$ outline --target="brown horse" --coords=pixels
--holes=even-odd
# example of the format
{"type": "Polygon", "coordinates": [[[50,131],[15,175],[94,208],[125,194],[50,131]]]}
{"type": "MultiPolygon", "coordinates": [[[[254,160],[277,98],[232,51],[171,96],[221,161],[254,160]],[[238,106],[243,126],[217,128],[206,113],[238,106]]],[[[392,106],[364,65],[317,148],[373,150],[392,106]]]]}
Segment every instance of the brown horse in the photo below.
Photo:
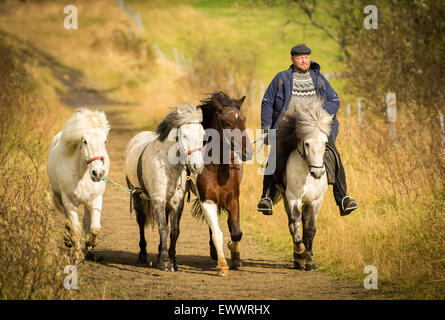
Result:
{"type": "Polygon", "coordinates": [[[201,101],[200,107],[203,113],[202,125],[206,131],[204,154],[204,168],[197,178],[198,199],[194,202],[193,211],[194,216],[204,218],[209,226],[210,236],[210,256],[217,261],[217,274],[223,276],[227,274],[229,269],[223,251],[223,236],[218,223],[218,214],[223,208],[228,214],[228,225],[231,236],[228,246],[231,251],[231,268],[235,269],[241,267],[240,252],[240,241],[242,237],[242,232],[240,228],[239,201],[239,191],[242,175],[242,161],[250,160],[253,154],[253,150],[245,130],[246,119],[241,110],[245,97],[238,100],[232,99],[223,92],[216,92],[206,99],[201,101]]]}

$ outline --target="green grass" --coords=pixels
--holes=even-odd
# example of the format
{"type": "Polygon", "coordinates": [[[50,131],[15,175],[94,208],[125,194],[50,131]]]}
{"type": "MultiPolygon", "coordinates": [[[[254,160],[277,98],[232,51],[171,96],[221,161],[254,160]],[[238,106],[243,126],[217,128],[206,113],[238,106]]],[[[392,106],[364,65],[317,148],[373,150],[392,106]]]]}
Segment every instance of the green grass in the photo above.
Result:
{"type": "MultiPolygon", "coordinates": [[[[342,65],[336,60],[340,52],[337,44],[322,31],[310,26],[303,26],[293,23],[286,24],[287,20],[295,19],[306,22],[304,14],[294,5],[280,6],[252,6],[246,1],[239,1],[234,3],[229,1],[190,1],[190,6],[184,5],[179,6],[176,2],[161,5],[156,1],[133,2],[132,8],[140,12],[147,32],[147,39],[157,43],[168,57],[173,59],[173,48],[192,58],[195,48],[201,46],[203,42],[211,49],[215,59],[221,58],[220,53],[228,50],[236,55],[250,56],[257,61],[257,67],[255,71],[257,80],[268,84],[276,73],[289,67],[290,63],[290,48],[299,43],[306,43],[313,50],[312,59],[320,63],[324,72],[337,72],[342,70],[342,65]],[[183,15],[173,11],[186,11],[183,15]],[[153,10],[159,15],[154,16],[153,10]],[[156,29],[163,32],[156,33],[156,29]]],[[[320,19],[326,19],[326,12],[320,9],[320,19]]]]}

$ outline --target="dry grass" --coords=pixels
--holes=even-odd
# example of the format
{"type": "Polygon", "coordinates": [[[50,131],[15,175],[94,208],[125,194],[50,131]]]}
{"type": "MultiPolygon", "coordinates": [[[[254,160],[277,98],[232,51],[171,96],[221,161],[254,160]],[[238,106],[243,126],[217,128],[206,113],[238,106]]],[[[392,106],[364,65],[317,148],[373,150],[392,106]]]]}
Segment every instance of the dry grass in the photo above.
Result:
{"type": "Polygon", "coordinates": [[[69,297],[68,292],[63,287],[63,269],[70,261],[65,254],[59,251],[57,244],[58,239],[50,209],[49,200],[45,195],[47,183],[44,164],[48,147],[40,141],[48,139],[48,135],[52,130],[52,124],[57,122],[54,115],[55,107],[51,105],[42,106],[48,102],[37,99],[36,90],[31,73],[33,69],[28,63],[20,48],[16,47],[2,35],[0,49],[0,66],[2,73],[0,80],[1,103],[0,108],[0,120],[2,124],[0,132],[0,275],[0,299],[52,299],[69,297]]]}
{"type": "Polygon", "coordinates": [[[48,183],[46,173],[46,161],[50,139],[61,128],[71,112],[66,106],[90,105],[108,103],[125,98],[127,103],[133,103],[146,96],[140,86],[147,79],[143,76],[152,63],[153,57],[145,40],[136,32],[131,33],[132,23],[115,7],[102,0],[90,6],[87,1],[75,2],[82,15],[80,32],[64,30],[60,5],[54,2],[24,3],[6,1],[4,8],[8,13],[0,16],[0,67],[2,71],[0,78],[0,146],[0,299],[40,299],[105,298],[109,296],[110,284],[83,292],[68,291],[63,286],[65,265],[72,264],[68,250],[62,246],[62,230],[57,229],[52,215],[54,211],[48,191],[48,183]],[[96,100],[90,101],[91,96],[96,100]]]}
{"type": "MultiPolygon", "coordinates": [[[[360,129],[352,121],[349,130],[345,128],[347,121],[340,116],[342,131],[337,143],[339,147],[347,174],[349,191],[360,203],[360,208],[348,217],[341,217],[333,199],[331,186],[325,196],[325,200],[317,221],[317,234],[314,244],[314,255],[322,270],[332,271],[361,284],[365,276],[362,271],[366,265],[375,265],[379,273],[379,291],[386,294],[395,294],[402,297],[415,298],[443,298],[445,291],[443,278],[445,250],[442,244],[445,239],[445,193],[444,184],[445,164],[437,118],[419,120],[407,112],[399,117],[398,128],[398,140],[394,141],[388,138],[387,127],[380,115],[368,116],[366,125],[360,129]]],[[[241,204],[243,223],[247,223],[248,230],[255,233],[262,243],[279,252],[288,259],[292,260],[292,242],[287,226],[287,216],[280,202],[272,217],[265,217],[254,211],[261,191],[260,180],[255,168],[247,166],[243,180],[241,204]]]]}

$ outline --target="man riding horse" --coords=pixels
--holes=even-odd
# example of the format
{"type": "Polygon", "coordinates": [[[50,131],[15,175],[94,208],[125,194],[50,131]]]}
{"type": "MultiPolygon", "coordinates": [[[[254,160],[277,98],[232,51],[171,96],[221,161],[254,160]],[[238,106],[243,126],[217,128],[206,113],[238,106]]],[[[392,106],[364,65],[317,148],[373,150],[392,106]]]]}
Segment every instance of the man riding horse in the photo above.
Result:
{"type": "MultiPolygon", "coordinates": [[[[292,48],[291,53],[292,64],[289,69],[281,72],[276,75],[267,89],[263,98],[261,108],[261,127],[267,134],[265,141],[269,145],[270,136],[274,134],[288,107],[291,100],[303,103],[316,97],[316,96],[324,100],[323,108],[330,114],[335,116],[339,108],[340,102],[337,94],[326,79],[320,72],[320,65],[310,60],[311,49],[302,44],[292,48]]],[[[341,216],[347,215],[358,207],[358,202],[347,194],[347,189],[345,173],[340,156],[334,144],[338,133],[338,119],[334,116],[331,126],[331,133],[326,147],[325,160],[325,166],[328,173],[329,184],[333,184],[333,192],[336,203],[339,207],[341,216]]],[[[271,215],[277,188],[276,183],[280,183],[280,175],[286,166],[287,155],[277,150],[276,145],[271,145],[271,153],[277,154],[277,165],[275,174],[264,174],[262,195],[257,210],[266,215],[271,215]]]]}

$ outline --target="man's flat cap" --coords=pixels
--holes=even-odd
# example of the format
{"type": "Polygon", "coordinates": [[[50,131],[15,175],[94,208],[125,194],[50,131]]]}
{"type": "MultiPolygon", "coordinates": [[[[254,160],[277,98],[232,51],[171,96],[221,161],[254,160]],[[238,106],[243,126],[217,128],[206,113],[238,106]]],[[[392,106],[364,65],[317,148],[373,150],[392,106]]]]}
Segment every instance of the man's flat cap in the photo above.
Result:
{"type": "Polygon", "coordinates": [[[291,50],[291,56],[298,55],[307,54],[311,54],[311,49],[307,47],[307,46],[303,44],[301,44],[294,46],[291,50]]]}

